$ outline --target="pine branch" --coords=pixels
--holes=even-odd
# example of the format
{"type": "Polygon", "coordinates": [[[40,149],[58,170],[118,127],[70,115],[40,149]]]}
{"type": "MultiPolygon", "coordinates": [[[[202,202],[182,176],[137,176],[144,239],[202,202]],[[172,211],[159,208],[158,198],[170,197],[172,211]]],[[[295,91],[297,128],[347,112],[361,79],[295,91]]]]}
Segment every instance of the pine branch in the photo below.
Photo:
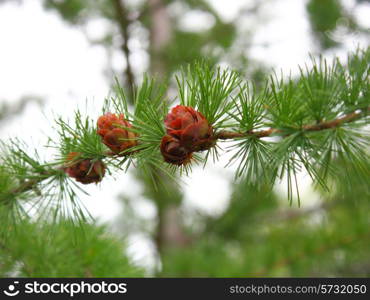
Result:
{"type": "MultiPolygon", "coordinates": [[[[370,112],[370,107],[367,108],[360,111],[357,110],[342,117],[329,121],[322,122],[318,124],[310,125],[306,125],[302,126],[301,130],[305,132],[318,131],[336,128],[346,123],[350,123],[355,121],[359,119],[363,116],[367,116],[367,112],[370,112]]],[[[215,139],[224,140],[235,139],[249,137],[254,136],[252,137],[262,138],[267,137],[278,134],[282,134],[284,136],[288,136],[288,134],[285,134],[283,130],[271,128],[271,129],[259,131],[250,131],[246,133],[235,132],[229,131],[220,131],[216,136],[215,134],[215,139]]],[[[40,183],[51,176],[55,175],[55,171],[52,172],[40,174],[42,177],[26,181],[15,188],[11,190],[9,194],[16,195],[31,190],[40,183]]],[[[104,158],[118,158],[124,156],[134,155],[135,153],[140,152],[140,148],[139,150],[126,152],[119,155],[110,151],[104,152],[104,158]]],[[[62,165],[59,169],[63,169],[62,165]]]]}
{"type": "MultiPolygon", "coordinates": [[[[367,113],[370,112],[370,107],[361,110],[357,110],[339,118],[333,120],[321,122],[321,123],[310,125],[303,125],[302,128],[298,128],[296,129],[305,132],[319,131],[336,128],[346,123],[350,123],[355,121],[359,119],[364,116],[367,116],[367,113]]],[[[230,131],[221,131],[214,136],[215,139],[223,140],[236,139],[248,137],[254,137],[261,138],[268,137],[273,135],[280,134],[286,137],[291,133],[286,133],[280,129],[270,128],[270,129],[258,131],[254,131],[252,130],[245,133],[236,132],[230,131]]],[[[17,187],[11,190],[9,194],[16,195],[31,190],[40,183],[51,176],[55,175],[55,170],[46,172],[39,174],[41,177],[29,180],[21,184],[17,187]]],[[[143,149],[139,149],[134,151],[130,151],[120,154],[114,153],[110,151],[105,151],[103,154],[103,158],[118,158],[133,155],[141,151],[143,149]]],[[[61,166],[57,169],[63,169],[63,166],[61,166]]]]}
{"type": "Polygon", "coordinates": [[[41,176],[31,179],[25,181],[21,183],[17,186],[8,191],[1,195],[0,196],[0,201],[2,200],[6,201],[4,203],[10,198],[16,196],[18,196],[26,192],[33,190],[35,190],[38,185],[47,179],[50,178],[55,175],[55,172],[43,172],[42,174],[38,174],[41,176]]]}
{"type": "MultiPolygon", "coordinates": [[[[341,126],[342,124],[354,122],[362,117],[367,115],[370,111],[370,107],[368,107],[359,111],[357,110],[346,115],[342,117],[328,121],[321,122],[317,124],[309,125],[304,125],[300,128],[296,129],[305,132],[319,131],[328,129],[332,129],[341,126]]],[[[215,135],[215,139],[225,140],[242,138],[254,136],[254,137],[261,138],[268,137],[273,135],[280,134],[286,137],[291,133],[287,133],[283,130],[274,128],[271,128],[266,130],[256,131],[251,130],[247,132],[243,133],[240,132],[222,131],[215,135]]]]}
{"type": "MultiPolygon", "coordinates": [[[[370,58],[370,51],[360,51],[349,58],[347,68],[336,62],[330,68],[326,62],[315,63],[312,70],[301,71],[300,78],[286,80],[273,78],[267,81],[264,89],[258,91],[243,81],[236,72],[211,67],[204,63],[198,63],[188,68],[177,77],[179,106],[170,109],[165,94],[166,86],[157,84],[146,76],[135,92],[134,106],[131,112],[123,89],[119,86],[115,97],[107,99],[102,110],[103,114],[97,119],[83,116],[79,110],[75,114],[73,125],[59,117],[56,121],[60,138],[51,142],[59,154],[53,163],[40,163],[36,152],[36,158],[31,158],[17,140],[13,140],[1,156],[0,177],[0,198],[4,201],[35,198],[35,205],[43,205],[41,199],[47,199],[45,209],[49,209],[51,205],[63,206],[62,214],[67,215],[71,212],[82,216],[82,210],[77,202],[75,188],[81,189],[73,180],[86,184],[100,182],[109,168],[126,171],[132,165],[147,172],[154,169],[175,179],[176,172],[189,173],[192,165],[200,161],[206,163],[211,153],[216,161],[219,157],[217,141],[235,140],[231,148],[236,150],[228,164],[237,163],[236,177],[245,176],[249,181],[258,183],[266,179],[272,182],[287,177],[288,198],[291,203],[294,192],[299,197],[297,174],[304,168],[315,183],[327,189],[327,174],[333,175],[336,171],[334,160],[338,158],[345,162],[352,162],[360,177],[367,178],[369,135],[364,131],[370,111],[368,78],[370,70],[366,65],[370,58]],[[280,136],[279,140],[271,142],[262,138],[280,136]],[[204,159],[197,154],[201,151],[207,151],[204,159]]],[[[159,179],[151,175],[157,188],[159,179]]],[[[19,204],[17,209],[23,214],[23,208],[19,204]]]]}
{"type": "Polygon", "coordinates": [[[13,189],[8,193],[11,195],[15,195],[23,193],[33,189],[34,187],[49,177],[53,175],[52,174],[48,175],[47,173],[46,176],[46,177],[30,180],[27,181],[21,184],[17,187],[13,189]]]}

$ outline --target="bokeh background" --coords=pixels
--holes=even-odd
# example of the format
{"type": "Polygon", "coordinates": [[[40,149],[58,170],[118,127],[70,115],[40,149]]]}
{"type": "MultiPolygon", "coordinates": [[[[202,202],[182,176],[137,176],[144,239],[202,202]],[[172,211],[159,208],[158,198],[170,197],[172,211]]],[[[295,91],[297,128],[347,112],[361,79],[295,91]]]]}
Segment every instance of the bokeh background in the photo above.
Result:
{"type": "MultiPolygon", "coordinates": [[[[310,55],[331,59],[336,56],[344,61],[349,52],[370,46],[370,1],[364,0],[108,0],[0,0],[0,138],[19,137],[31,148],[37,148],[44,157],[52,159],[53,153],[43,150],[49,138],[57,139],[52,120],[57,115],[70,120],[76,108],[82,108],[94,118],[99,116],[104,99],[111,94],[115,76],[130,95],[132,85],[140,84],[144,74],[149,73],[157,79],[168,83],[168,96],[176,97],[174,75],[182,67],[197,60],[206,59],[211,63],[235,69],[258,86],[274,71],[297,77],[300,66],[310,62],[310,55]]],[[[120,254],[141,272],[130,273],[120,264],[114,264],[122,270],[83,271],[83,263],[69,269],[39,265],[37,276],[77,276],[81,274],[85,276],[193,276],[370,276],[370,188],[346,178],[333,178],[330,194],[313,188],[307,174],[300,174],[301,206],[295,201],[289,206],[284,181],[273,187],[257,187],[247,182],[234,179],[234,166],[224,168],[230,156],[226,151],[219,162],[209,163],[206,168],[196,166],[180,187],[169,184],[168,192],[154,189],[150,180],[136,170],[105,179],[100,185],[86,187],[90,195],[80,195],[84,204],[97,221],[89,230],[100,233],[99,224],[105,224],[104,233],[123,244],[120,254]]],[[[89,243],[71,245],[75,249],[89,248],[89,243]]],[[[20,261],[30,259],[14,249],[20,261]]],[[[2,275],[19,275],[19,269],[2,275]]],[[[99,249],[111,244],[100,241],[99,249]]],[[[29,239],[30,247],[34,247],[35,240],[29,239]]]]}

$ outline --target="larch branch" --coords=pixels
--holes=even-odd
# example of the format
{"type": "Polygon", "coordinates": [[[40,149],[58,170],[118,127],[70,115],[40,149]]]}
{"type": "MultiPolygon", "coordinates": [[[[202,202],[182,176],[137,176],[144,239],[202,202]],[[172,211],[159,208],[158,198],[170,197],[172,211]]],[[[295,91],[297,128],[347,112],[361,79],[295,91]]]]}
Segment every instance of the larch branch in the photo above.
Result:
{"type": "MultiPolygon", "coordinates": [[[[333,120],[320,122],[320,123],[309,125],[304,125],[300,128],[296,129],[301,130],[304,132],[310,132],[336,128],[345,123],[350,123],[357,120],[370,112],[370,106],[362,110],[357,110],[355,111],[333,120]]],[[[267,137],[279,134],[289,135],[289,133],[283,131],[283,130],[275,128],[269,128],[271,129],[257,131],[251,130],[246,132],[242,132],[220,131],[217,135],[216,133],[215,139],[225,140],[229,139],[233,139],[249,137],[253,136],[259,138],[267,137]]]]}
{"type": "MultiPolygon", "coordinates": [[[[330,129],[336,128],[342,125],[342,124],[354,122],[364,116],[367,116],[370,111],[370,107],[349,113],[339,118],[328,121],[324,121],[316,124],[310,125],[304,125],[299,129],[305,132],[313,132],[330,129]]],[[[225,140],[242,138],[254,136],[255,137],[260,138],[272,136],[278,134],[283,134],[288,137],[289,133],[284,132],[280,129],[271,128],[266,130],[255,131],[251,130],[243,133],[241,132],[221,131],[215,135],[215,139],[225,140]]],[[[40,177],[26,181],[22,183],[17,187],[11,190],[7,195],[14,195],[26,192],[35,188],[41,182],[55,174],[55,170],[50,171],[42,173],[40,177]]],[[[131,155],[135,152],[129,152],[122,154],[116,154],[109,151],[104,153],[104,157],[118,157],[122,156],[131,155]]],[[[60,167],[61,170],[64,167],[60,167]]]]}

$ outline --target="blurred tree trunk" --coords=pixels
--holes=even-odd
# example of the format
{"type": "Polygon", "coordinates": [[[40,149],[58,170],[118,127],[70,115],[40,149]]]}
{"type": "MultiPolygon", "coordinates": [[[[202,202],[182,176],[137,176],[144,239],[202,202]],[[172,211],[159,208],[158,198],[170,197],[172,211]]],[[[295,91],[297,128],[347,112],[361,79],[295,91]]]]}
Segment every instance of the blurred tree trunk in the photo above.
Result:
{"type": "Polygon", "coordinates": [[[162,2],[162,0],[148,0],[149,10],[151,22],[150,31],[150,45],[151,51],[150,66],[150,70],[153,75],[163,78],[166,76],[166,64],[163,59],[164,57],[164,51],[170,42],[172,37],[172,26],[171,21],[166,8],[162,2]]]}
{"type": "Polygon", "coordinates": [[[122,0],[112,0],[115,7],[117,20],[118,25],[122,39],[122,44],[121,48],[124,55],[126,61],[126,65],[123,78],[123,82],[129,92],[129,99],[133,99],[133,92],[135,84],[135,80],[130,60],[130,52],[128,44],[129,44],[129,37],[130,39],[129,32],[130,21],[129,19],[127,10],[122,0]]]}
{"type": "MultiPolygon", "coordinates": [[[[152,183],[148,184],[153,193],[157,193],[157,199],[156,203],[157,207],[157,221],[156,243],[158,254],[161,256],[166,247],[180,247],[186,245],[190,239],[185,235],[181,223],[181,219],[178,211],[178,207],[182,199],[181,191],[175,185],[172,179],[158,170],[154,170],[158,176],[166,187],[162,191],[156,190],[152,183]]],[[[168,72],[165,60],[165,51],[173,36],[171,20],[166,7],[161,0],[148,0],[150,18],[151,22],[150,31],[150,71],[152,75],[161,80],[165,80],[168,72]]]]}
{"type": "MultiPolygon", "coordinates": [[[[158,169],[152,168],[152,177],[146,175],[139,171],[138,178],[142,181],[147,194],[156,206],[157,214],[157,223],[154,235],[154,240],[158,257],[161,259],[166,248],[181,247],[187,245],[189,241],[188,237],[184,233],[180,215],[178,211],[178,207],[182,200],[181,192],[172,179],[158,169]],[[155,178],[156,183],[154,183],[152,178],[155,178]]],[[[165,51],[173,36],[171,20],[166,7],[162,0],[148,0],[148,9],[146,12],[150,20],[149,35],[150,33],[150,73],[159,81],[167,79],[168,69],[165,59],[165,51]]],[[[129,32],[130,22],[127,9],[123,0],[112,0],[116,11],[117,22],[123,42],[121,48],[127,63],[123,76],[125,86],[129,88],[131,97],[133,94],[133,88],[135,81],[130,60],[130,51],[128,46],[130,37],[129,32]]]]}

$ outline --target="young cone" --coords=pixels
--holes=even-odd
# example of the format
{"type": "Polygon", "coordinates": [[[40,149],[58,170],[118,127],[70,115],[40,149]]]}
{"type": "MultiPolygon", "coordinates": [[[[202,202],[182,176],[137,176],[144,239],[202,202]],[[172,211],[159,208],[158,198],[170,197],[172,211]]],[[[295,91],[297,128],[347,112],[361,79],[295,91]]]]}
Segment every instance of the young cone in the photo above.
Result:
{"type": "Polygon", "coordinates": [[[100,117],[97,122],[98,129],[97,133],[101,136],[104,144],[111,149],[114,153],[118,154],[128,149],[137,145],[136,134],[129,130],[133,126],[125,119],[123,114],[118,115],[110,113],[106,113],[106,114],[100,117]]]}
{"type": "Polygon", "coordinates": [[[199,112],[190,107],[179,105],[172,109],[165,119],[165,123],[167,134],[179,140],[180,145],[185,148],[190,152],[207,150],[216,144],[213,135],[213,129],[204,116],[199,112]]]}
{"type": "Polygon", "coordinates": [[[77,181],[84,184],[97,183],[101,181],[105,174],[105,166],[103,162],[99,160],[94,162],[89,159],[85,159],[79,160],[78,157],[81,154],[77,152],[72,152],[68,154],[67,159],[68,163],[65,169],[65,171],[69,176],[73,178],[77,181]]]}
{"type": "Polygon", "coordinates": [[[187,150],[187,149],[180,145],[179,140],[171,136],[167,135],[162,138],[160,149],[164,159],[166,162],[177,165],[183,165],[189,163],[192,157],[192,153],[187,150]]]}

